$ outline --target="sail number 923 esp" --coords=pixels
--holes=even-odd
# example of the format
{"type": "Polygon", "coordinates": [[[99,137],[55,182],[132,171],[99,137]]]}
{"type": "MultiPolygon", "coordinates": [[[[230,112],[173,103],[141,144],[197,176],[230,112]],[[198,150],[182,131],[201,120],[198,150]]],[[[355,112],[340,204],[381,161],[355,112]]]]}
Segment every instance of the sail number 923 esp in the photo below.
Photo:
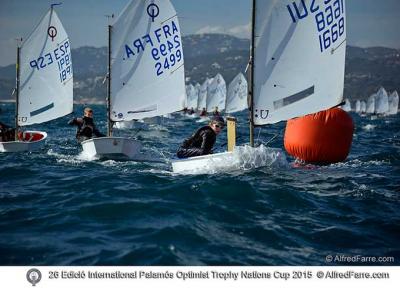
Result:
{"type": "Polygon", "coordinates": [[[156,61],[155,66],[157,77],[163,74],[165,70],[168,70],[172,68],[183,59],[183,56],[181,48],[182,46],[179,35],[175,35],[172,42],[168,40],[164,43],[160,44],[158,47],[154,47],[151,52],[153,59],[156,61]]]}
{"type": "Polygon", "coordinates": [[[59,72],[59,78],[61,83],[65,82],[71,78],[73,74],[71,56],[71,51],[69,41],[67,38],[66,40],[58,45],[58,47],[46,54],[42,53],[39,58],[29,61],[31,68],[40,71],[50,66],[54,63],[57,63],[59,72]]]}

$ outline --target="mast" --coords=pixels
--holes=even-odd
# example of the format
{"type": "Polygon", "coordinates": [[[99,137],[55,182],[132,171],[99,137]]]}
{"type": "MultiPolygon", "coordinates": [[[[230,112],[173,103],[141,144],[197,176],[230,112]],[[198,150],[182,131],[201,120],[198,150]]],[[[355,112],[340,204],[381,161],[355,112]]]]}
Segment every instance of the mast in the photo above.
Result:
{"type": "Polygon", "coordinates": [[[16,72],[16,98],[15,117],[15,141],[18,141],[18,133],[19,127],[18,118],[19,102],[20,82],[20,51],[21,49],[19,44],[17,44],[17,53],[16,72]]]}
{"type": "Polygon", "coordinates": [[[254,106],[254,70],[254,62],[255,40],[255,18],[256,0],[252,0],[252,12],[251,41],[250,57],[249,66],[250,70],[249,79],[248,83],[249,83],[248,93],[249,103],[249,114],[250,118],[249,125],[250,125],[249,130],[249,135],[250,146],[254,148],[254,121],[253,117],[254,113],[253,114],[254,106]]]}
{"type": "Polygon", "coordinates": [[[110,137],[112,136],[112,130],[111,111],[111,62],[111,34],[112,26],[108,24],[108,64],[107,83],[107,136],[110,137]]]}
{"type": "MultiPolygon", "coordinates": [[[[227,90],[226,88],[225,102],[225,114],[229,114],[226,112],[227,108],[227,102],[229,90],[229,87],[230,83],[228,83],[227,87],[226,85],[227,90]]],[[[231,82],[232,84],[233,79],[231,82]]]]}

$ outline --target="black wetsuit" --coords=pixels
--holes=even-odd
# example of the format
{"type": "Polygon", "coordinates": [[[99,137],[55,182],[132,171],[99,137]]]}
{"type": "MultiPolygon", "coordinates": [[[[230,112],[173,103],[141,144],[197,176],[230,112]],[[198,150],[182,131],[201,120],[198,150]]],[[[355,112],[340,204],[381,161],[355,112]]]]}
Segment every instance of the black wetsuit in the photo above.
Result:
{"type": "Polygon", "coordinates": [[[216,134],[210,126],[204,126],[196,131],[192,136],[184,141],[179,149],[178,148],[177,154],[178,158],[184,158],[205,155],[212,153],[212,149],[216,141],[216,134]]]}
{"type": "Polygon", "coordinates": [[[4,142],[13,141],[15,140],[15,129],[1,122],[0,123],[0,142],[4,142]]]}
{"type": "Polygon", "coordinates": [[[69,121],[68,124],[77,126],[77,130],[76,137],[78,139],[78,143],[84,141],[93,137],[93,133],[96,137],[104,137],[105,135],[100,132],[96,127],[94,123],[93,118],[84,116],[85,117],[79,118],[75,118],[69,121]]]}

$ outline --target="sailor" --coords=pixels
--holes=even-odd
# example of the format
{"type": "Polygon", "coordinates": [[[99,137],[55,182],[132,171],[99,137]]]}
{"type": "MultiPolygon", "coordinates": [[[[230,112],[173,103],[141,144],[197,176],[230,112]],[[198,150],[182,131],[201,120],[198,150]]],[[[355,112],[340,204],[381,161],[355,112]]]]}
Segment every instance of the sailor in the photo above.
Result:
{"type": "Polygon", "coordinates": [[[185,140],[179,148],[177,152],[178,158],[184,158],[205,155],[212,154],[212,149],[216,141],[216,137],[221,131],[225,126],[224,119],[220,116],[215,116],[207,126],[202,127],[195,132],[191,137],[185,140]]]}
{"type": "Polygon", "coordinates": [[[193,106],[189,111],[188,113],[189,115],[193,115],[195,112],[193,106]]]}
{"type": "Polygon", "coordinates": [[[203,117],[207,116],[207,113],[206,108],[203,108],[199,116],[203,117]]]}
{"type": "Polygon", "coordinates": [[[15,138],[15,129],[1,122],[0,123],[0,142],[4,142],[13,141],[15,138]]]}
{"type": "Polygon", "coordinates": [[[93,137],[93,133],[96,137],[104,137],[105,135],[100,132],[96,127],[94,123],[93,116],[93,111],[91,108],[87,107],[84,110],[84,116],[81,118],[75,118],[69,121],[68,124],[77,126],[77,130],[76,137],[79,143],[80,142],[85,141],[85,140],[90,139],[93,137]]]}
{"type": "Polygon", "coordinates": [[[220,114],[218,110],[218,107],[216,106],[213,112],[213,116],[220,116],[220,114]]]}

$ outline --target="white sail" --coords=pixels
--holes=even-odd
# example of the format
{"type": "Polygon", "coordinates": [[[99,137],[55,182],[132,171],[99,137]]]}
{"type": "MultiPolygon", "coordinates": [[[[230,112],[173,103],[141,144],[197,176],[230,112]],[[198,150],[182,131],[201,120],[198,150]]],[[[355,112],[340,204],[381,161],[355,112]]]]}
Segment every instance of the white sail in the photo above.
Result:
{"type": "Polygon", "coordinates": [[[195,110],[196,108],[197,110],[198,93],[195,87],[191,84],[190,83],[187,87],[186,91],[187,97],[186,108],[195,110]]]}
{"type": "Polygon", "coordinates": [[[198,96],[198,101],[197,108],[200,112],[201,111],[206,108],[207,102],[207,96],[208,84],[210,79],[207,78],[200,87],[199,93],[198,96]]]}
{"type": "Polygon", "coordinates": [[[111,121],[123,121],[158,116],[184,109],[185,96],[184,63],[182,48],[181,33],[176,11],[169,0],[144,0],[142,1],[130,1],[112,26],[111,35],[111,54],[112,58],[111,69],[111,121]]]}
{"type": "Polygon", "coordinates": [[[345,0],[336,1],[317,0],[313,1],[275,0],[273,1],[256,1],[255,30],[254,73],[254,108],[253,112],[254,124],[261,125],[280,121],[330,108],[340,103],[343,97],[346,39],[345,0]]]}
{"type": "Polygon", "coordinates": [[[355,106],[355,112],[357,113],[361,113],[361,101],[359,100],[357,100],[355,106]]]}
{"type": "Polygon", "coordinates": [[[67,34],[54,9],[50,9],[41,20],[32,33],[24,42],[21,48],[20,55],[20,87],[18,111],[18,124],[22,126],[49,121],[68,114],[73,111],[73,75],[70,42],[67,34]]]}
{"type": "Polygon", "coordinates": [[[227,93],[226,84],[224,79],[221,74],[217,74],[213,79],[213,80],[208,86],[206,105],[207,112],[212,112],[216,110],[220,112],[224,110],[225,110],[226,94],[227,93]]]}
{"type": "Polygon", "coordinates": [[[195,83],[197,84],[194,86],[197,91],[197,93],[199,93],[201,86],[199,83],[195,83]]]}
{"type": "Polygon", "coordinates": [[[367,111],[366,106],[367,106],[365,101],[361,101],[360,106],[360,112],[362,113],[366,113],[366,109],[367,111]]]}
{"type": "Polygon", "coordinates": [[[382,86],[378,91],[376,95],[375,112],[377,114],[386,114],[389,110],[389,104],[388,95],[386,91],[382,86]]]}
{"type": "Polygon", "coordinates": [[[226,99],[226,103],[225,112],[228,113],[232,113],[236,112],[241,111],[248,108],[248,100],[247,102],[248,88],[247,81],[242,73],[239,73],[232,81],[229,85],[226,99]]]}
{"type": "Polygon", "coordinates": [[[398,110],[399,102],[399,96],[397,92],[398,91],[394,91],[389,97],[389,109],[388,113],[389,115],[393,115],[397,114],[398,110]]]}
{"type": "Polygon", "coordinates": [[[366,110],[365,112],[369,114],[374,114],[375,112],[375,105],[376,95],[375,93],[371,95],[368,99],[366,105],[366,110]]]}
{"type": "Polygon", "coordinates": [[[188,96],[189,91],[187,90],[191,89],[188,87],[191,85],[185,85],[185,97],[184,104],[184,108],[187,108],[188,99],[189,95],[188,96]]]}
{"type": "Polygon", "coordinates": [[[345,99],[345,103],[342,107],[343,110],[347,112],[350,112],[352,110],[350,101],[348,100],[350,99],[345,99]]]}
{"type": "Polygon", "coordinates": [[[196,90],[197,100],[196,106],[194,108],[195,112],[198,108],[198,105],[200,92],[201,86],[199,83],[195,83],[197,84],[194,86],[196,90]]]}

